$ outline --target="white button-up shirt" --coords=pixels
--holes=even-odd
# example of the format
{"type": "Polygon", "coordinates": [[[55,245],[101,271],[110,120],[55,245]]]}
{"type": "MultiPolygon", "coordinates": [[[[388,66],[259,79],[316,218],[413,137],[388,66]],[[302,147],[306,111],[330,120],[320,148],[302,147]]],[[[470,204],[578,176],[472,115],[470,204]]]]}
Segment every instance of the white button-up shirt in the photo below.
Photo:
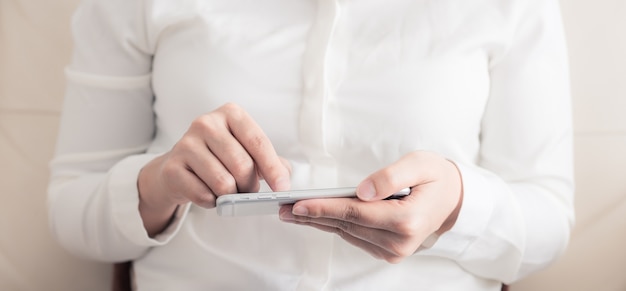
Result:
{"type": "Polygon", "coordinates": [[[61,244],[77,254],[104,261],[134,260],[134,275],[138,290],[498,290],[501,282],[511,282],[551,263],[566,247],[573,219],[572,136],[567,58],[557,0],[83,0],[73,19],[75,53],[67,71],[68,85],[56,156],[53,161],[49,197],[51,225],[61,244]],[[414,150],[435,151],[455,162],[461,170],[464,190],[463,204],[456,225],[430,249],[421,251],[397,265],[378,260],[334,235],[311,228],[282,223],[276,215],[222,219],[213,210],[190,205],[179,208],[171,225],[153,240],[147,235],[138,211],[137,173],[152,158],[169,150],[196,117],[229,102],[237,103],[250,113],[268,135],[279,154],[293,163],[292,187],[296,189],[355,186],[368,175],[414,150]]]}

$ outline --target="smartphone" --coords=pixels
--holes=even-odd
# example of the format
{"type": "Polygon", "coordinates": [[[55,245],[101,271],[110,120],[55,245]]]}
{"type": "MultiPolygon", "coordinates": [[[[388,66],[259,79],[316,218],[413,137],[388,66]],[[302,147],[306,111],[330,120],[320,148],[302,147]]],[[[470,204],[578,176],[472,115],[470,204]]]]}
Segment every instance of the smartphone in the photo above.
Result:
{"type": "MultiPolygon", "coordinates": [[[[356,187],[316,189],[273,192],[245,193],[229,194],[220,196],[216,201],[217,214],[220,216],[241,216],[278,214],[280,207],[287,204],[293,204],[300,200],[308,199],[331,198],[349,198],[356,197],[356,187]]],[[[396,199],[410,194],[410,188],[405,188],[386,199],[396,199]]]]}

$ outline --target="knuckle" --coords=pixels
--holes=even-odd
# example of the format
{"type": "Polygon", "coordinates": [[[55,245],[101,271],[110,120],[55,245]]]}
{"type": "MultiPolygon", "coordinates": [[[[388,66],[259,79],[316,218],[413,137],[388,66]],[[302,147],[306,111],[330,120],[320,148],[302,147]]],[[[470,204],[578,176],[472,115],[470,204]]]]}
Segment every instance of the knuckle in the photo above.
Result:
{"type": "Polygon", "coordinates": [[[231,118],[235,120],[239,120],[243,118],[245,115],[245,111],[238,105],[234,103],[230,102],[228,102],[220,107],[217,111],[218,111],[231,118]]]}
{"type": "Polygon", "coordinates": [[[351,223],[347,221],[343,220],[339,220],[336,225],[336,229],[344,235],[353,231],[354,227],[355,226],[351,223]]]}
{"type": "Polygon", "coordinates": [[[403,236],[413,236],[419,233],[419,224],[411,220],[405,220],[403,221],[396,221],[394,225],[394,228],[398,234],[400,234],[403,236]]]}
{"type": "Polygon", "coordinates": [[[352,205],[346,205],[343,212],[342,213],[342,217],[341,215],[342,220],[351,222],[360,220],[361,216],[361,214],[360,210],[356,207],[352,205]]]}
{"type": "Polygon", "coordinates": [[[191,122],[190,127],[190,128],[195,129],[199,129],[211,124],[210,120],[210,115],[206,114],[207,115],[202,115],[196,118],[191,122]]]}
{"type": "Polygon", "coordinates": [[[248,139],[248,144],[255,148],[261,148],[265,147],[265,140],[264,136],[258,134],[254,134],[246,138],[248,139]]]}
{"type": "Polygon", "coordinates": [[[429,218],[426,216],[421,216],[412,211],[409,211],[395,217],[391,222],[391,229],[396,233],[401,235],[405,237],[410,237],[418,235],[423,232],[428,223],[429,218]]]}
{"type": "Polygon", "coordinates": [[[163,179],[166,184],[170,184],[172,180],[173,181],[177,181],[180,175],[180,170],[181,170],[177,163],[168,160],[168,162],[164,163],[164,164],[161,169],[161,173],[162,173],[164,179],[163,179]]]}
{"type": "Polygon", "coordinates": [[[188,137],[189,136],[185,136],[179,140],[176,144],[175,147],[176,151],[181,152],[187,152],[191,151],[194,146],[194,143],[193,139],[188,137]]]}
{"type": "Polygon", "coordinates": [[[407,257],[411,255],[415,252],[416,247],[414,247],[408,243],[404,242],[399,242],[401,243],[394,243],[390,245],[388,249],[389,249],[392,254],[397,257],[402,258],[407,257]]]}
{"type": "Polygon", "coordinates": [[[209,114],[205,114],[193,120],[190,126],[190,131],[205,133],[210,135],[214,135],[218,132],[218,128],[215,116],[209,114]]]}
{"type": "Polygon", "coordinates": [[[246,154],[239,154],[233,156],[232,161],[231,171],[235,173],[237,173],[237,175],[249,175],[254,172],[255,165],[254,162],[251,157],[246,154]]]}
{"type": "Polygon", "coordinates": [[[428,156],[428,152],[424,151],[421,151],[417,150],[419,151],[414,151],[407,154],[407,158],[408,158],[414,161],[418,161],[428,156]]]}
{"type": "Polygon", "coordinates": [[[217,174],[214,178],[215,182],[210,187],[216,195],[226,194],[231,193],[236,193],[237,191],[237,187],[235,179],[229,174],[217,174]]]}
{"type": "Polygon", "coordinates": [[[219,108],[218,109],[219,111],[230,112],[238,111],[241,110],[240,105],[239,107],[236,103],[230,102],[228,102],[224,104],[219,108]]]}

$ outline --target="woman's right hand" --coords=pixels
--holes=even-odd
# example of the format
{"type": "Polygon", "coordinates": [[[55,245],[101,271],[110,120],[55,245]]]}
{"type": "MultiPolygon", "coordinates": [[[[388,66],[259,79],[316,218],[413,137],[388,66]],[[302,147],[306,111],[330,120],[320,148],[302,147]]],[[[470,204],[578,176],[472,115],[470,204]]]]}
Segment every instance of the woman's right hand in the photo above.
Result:
{"type": "Polygon", "coordinates": [[[242,192],[257,192],[260,186],[258,181],[263,178],[273,191],[284,191],[290,189],[290,170],[289,163],[277,155],[269,139],[246,111],[234,104],[229,103],[194,120],[188,130],[170,151],[148,163],[140,172],[138,182],[140,201],[139,210],[150,237],[160,233],[167,225],[177,206],[190,201],[197,205],[207,208],[215,207],[215,201],[217,197],[224,194],[242,192]]]}

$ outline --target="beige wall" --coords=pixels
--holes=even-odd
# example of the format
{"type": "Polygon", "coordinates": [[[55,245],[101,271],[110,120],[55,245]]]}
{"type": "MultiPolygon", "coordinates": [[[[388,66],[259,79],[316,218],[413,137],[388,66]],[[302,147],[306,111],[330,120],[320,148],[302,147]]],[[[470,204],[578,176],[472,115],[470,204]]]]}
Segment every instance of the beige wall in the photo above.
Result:
{"type": "Polygon", "coordinates": [[[577,195],[576,200],[577,222],[570,246],[563,258],[547,270],[515,285],[512,291],[551,290],[626,290],[626,7],[626,0],[562,0],[562,7],[570,51],[572,85],[574,102],[577,195]]]}
{"type": "Polygon", "coordinates": [[[69,16],[77,0],[0,0],[0,243],[0,290],[13,291],[65,290],[69,291],[88,290],[108,290],[110,266],[82,262],[69,255],[53,242],[48,229],[45,193],[47,178],[47,165],[53,150],[64,83],[62,69],[68,61],[70,49],[69,16]]]}
{"type": "MultiPolygon", "coordinates": [[[[108,290],[109,266],[81,261],[72,257],[55,244],[49,234],[46,221],[45,188],[47,177],[47,163],[52,154],[63,90],[62,68],[68,59],[70,49],[69,16],[77,0],[0,0],[0,199],[0,290],[108,290]]],[[[626,290],[626,201],[626,114],[621,113],[626,110],[626,0],[563,0],[562,4],[570,49],[573,85],[576,143],[577,210],[578,220],[570,247],[562,259],[548,269],[513,286],[513,291],[564,290],[626,290]]]]}

